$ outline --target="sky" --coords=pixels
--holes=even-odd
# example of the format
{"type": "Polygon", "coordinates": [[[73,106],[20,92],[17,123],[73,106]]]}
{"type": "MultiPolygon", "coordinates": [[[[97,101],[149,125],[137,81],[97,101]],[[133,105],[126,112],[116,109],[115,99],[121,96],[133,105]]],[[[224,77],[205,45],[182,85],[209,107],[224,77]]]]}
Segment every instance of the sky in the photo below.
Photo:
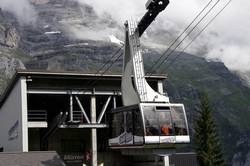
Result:
{"type": "MultiPolygon", "coordinates": [[[[204,55],[210,60],[215,60],[224,62],[227,67],[232,70],[239,70],[243,72],[250,72],[250,19],[250,1],[244,0],[232,0],[228,7],[222,12],[202,34],[186,51],[195,54],[199,54],[200,52],[205,50],[204,55]]],[[[177,37],[188,25],[210,0],[170,0],[169,6],[157,18],[153,26],[163,28],[174,31],[174,37],[177,37]]],[[[88,4],[93,7],[98,14],[101,15],[106,12],[110,14],[118,23],[123,24],[124,20],[131,18],[139,19],[146,11],[144,5],[146,1],[144,0],[114,0],[79,0],[80,2],[88,4]]],[[[199,31],[229,0],[220,0],[217,5],[208,16],[191,36],[195,36],[199,31]]],[[[218,0],[212,0],[210,7],[212,7],[218,0]]],[[[187,38],[187,40],[182,47],[183,47],[193,38],[187,38]]],[[[167,48],[167,43],[161,43],[167,48]]]]}
{"type": "MultiPolygon", "coordinates": [[[[186,52],[207,57],[208,60],[222,61],[229,69],[243,72],[250,73],[250,27],[250,1],[246,0],[233,0],[230,4],[202,34],[192,45],[185,50],[186,52]]],[[[152,25],[150,30],[144,36],[143,40],[147,43],[147,40],[153,47],[154,43],[163,48],[168,48],[170,41],[176,38],[202,9],[211,0],[170,0],[170,3],[166,9],[160,14],[152,25]],[[159,34],[156,32],[162,32],[159,34]]],[[[146,0],[74,0],[79,2],[82,4],[87,4],[92,7],[99,17],[101,17],[108,14],[122,27],[126,19],[132,19],[139,20],[146,11],[145,6],[146,0]]],[[[0,7],[11,12],[16,15],[21,24],[34,24],[36,20],[36,12],[28,0],[0,0],[0,7]]],[[[227,0],[219,0],[219,2],[215,9],[208,16],[187,39],[181,47],[180,50],[186,45],[213,16],[215,14],[229,1],[227,0]]],[[[100,28],[89,29],[83,26],[82,32],[92,32],[87,35],[82,35],[91,38],[91,34],[95,35],[99,33],[103,36],[110,36],[112,32],[117,32],[117,29],[104,28],[100,28]]],[[[212,0],[210,7],[218,1],[216,0],[212,0]]]]}

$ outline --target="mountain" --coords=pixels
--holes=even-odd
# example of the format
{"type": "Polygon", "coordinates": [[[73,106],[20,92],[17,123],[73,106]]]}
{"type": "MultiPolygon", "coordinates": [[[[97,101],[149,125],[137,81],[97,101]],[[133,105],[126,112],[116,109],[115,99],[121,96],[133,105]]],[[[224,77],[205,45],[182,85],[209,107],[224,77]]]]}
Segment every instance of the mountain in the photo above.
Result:
{"type": "Polygon", "coordinates": [[[198,97],[200,92],[204,91],[208,93],[213,107],[215,111],[213,113],[218,126],[221,138],[224,144],[224,149],[229,163],[235,166],[242,165],[247,166],[249,163],[249,154],[250,123],[249,119],[250,115],[250,89],[243,84],[241,79],[236,74],[232,73],[225,67],[223,63],[217,62],[209,62],[203,58],[199,58],[188,54],[184,54],[179,57],[175,63],[166,71],[169,77],[165,85],[169,95],[173,101],[184,102],[186,107],[189,121],[192,124],[196,117],[196,112],[199,102],[198,97]]]}
{"type": "MultiPolygon", "coordinates": [[[[120,46],[105,40],[105,34],[99,33],[100,29],[105,28],[114,34],[107,34],[106,38],[113,35],[122,38],[122,28],[108,15],[98,16],[91,6],[80,4],[76,1],[60,0],[31,0],[31,2],[37,12],[37,21],[35,25],[22,24],[10,13],[6,11],[0,10],[0,71],[1,75],[0,80],[0,94],[4,89],[16,68],[69,71],[95,72],[103,63],[107,62],[111,59],[112,55],[120,46]]],[[[240,78],[237,73],[232,72],[226,68],[224,64],[219,62],[208,61],[204,58],[184,53],[176,59],[177,52],[168,58],[170,59],[161,68],[153,71],[155,73],[159,73],[162,71],[169,76],[165,83],[165,89],[173,102],[180,102],[185,104],[191,131],[193,131],[192,124],[196,117],[196,111],[199,103],[198,96],[201,91],[205,91],[208,93],[215,110],[213,113],[216,121],[219,127],[220,136],[223,141],[224,149],[229,165],[238,166],[246,166],[250,164],[250,90],[245,81],[240,78]],[[168,63],[175,59],[175,63],[172,64],[168,63]]],[[[159,57],[162,51],[160,50],[143,46],[144,61],[146,70],[149,70],[151,66],[159,57]]],[[[122,62],[121,58],[112,68],[109,72],[121,73],[122,62]]],[[[155,34],[163,34],[160,32],[155,32],[155,34]]]]}

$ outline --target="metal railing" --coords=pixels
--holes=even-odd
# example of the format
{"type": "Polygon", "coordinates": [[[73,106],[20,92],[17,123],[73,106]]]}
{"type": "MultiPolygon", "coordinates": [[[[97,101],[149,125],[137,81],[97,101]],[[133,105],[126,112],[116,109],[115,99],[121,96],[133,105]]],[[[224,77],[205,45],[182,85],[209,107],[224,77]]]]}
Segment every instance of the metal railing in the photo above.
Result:
{"type": "Polygon", "coordinates": [[[47,121],[47,111],[45,110],[28,110],[28,121],[34,121],[32,122],[39,121],[47,121]]]}
{"type": "Polygon", "coordinates": [[[73,121],[86,122],[86,121],[82,112],[83,111],[73,111],[73,121]]]}

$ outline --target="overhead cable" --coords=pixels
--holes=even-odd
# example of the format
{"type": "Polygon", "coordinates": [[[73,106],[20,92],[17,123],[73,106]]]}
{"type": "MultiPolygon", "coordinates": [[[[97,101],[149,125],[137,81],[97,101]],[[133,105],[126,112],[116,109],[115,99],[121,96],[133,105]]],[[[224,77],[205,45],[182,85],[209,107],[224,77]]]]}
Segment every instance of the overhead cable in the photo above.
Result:
{"type": "MultiPolygon", "coordinates": [[[[114,61],[112,59],[117,56],[120,51],[121,51],[124,46],[123,44],[119,49],[114,52],[109,61],[108,61],[101,66],[103,67],[101,67],[97,70],[95,74],[99,74],[110,62],[112,64],[110,65],[112,68],[112,66],[116,61],[117,57],[114,61]]],[[[106,72],[102,72],[103,74],[106,72]]],[[[107,69],[104,70],[107,71],[107,69]]],[[[111,67],[107,67],[109,68],[111,67]]]]}
{"type": "Polygon", "coordinates": [[[105,68],[107,69],[101,73],[101,75],[105,74],[114,64],[115,63],[118,61],[123,54],[123,52],[121,52],[119,56],[117,56],[115,60],[111,61],[113,62],[107,67],[109,68],[105,68]]]}
{"type": "Polygon", "coordinates": [[[190,27],[197,19],[209,6],[212,2],[212,0],[210,0],[206,5],[196,16],[192,21],[182,32],[176,39],[170,42],[171,43],[170,45],[164,53],[155,61],[148,71],[149,72],[145,74],[148,74],[150,71],[151,73],[154,67],[164,56],[170,49],[179,39],[190,27]]]}
{"type": "MultiPolygon", "coordinates": [[[[175,57],[165,69],[165,70],[169,69],[178,58],[182,53],[184,53],[185,50],[199,37],[202,33],[218,16],[232,1],[233,0],[229,0],[219,12],[208,22],[196,36],[186,45],[187,46],[183,48],[182,51],[178,53],[175,57]]],[[[163,73],[163,69],[164,70],[163,68],[160,73],[163,73]]]]}
{"type": "MultiPolygon", "coordinates": [[[[157,62],[153,65],[152,69],[155,68],[159,68],[159,66],[160,66],[167,61],[170,55],[181,45],[184,41],[195,29],[208,15],[217,5],[221,0],[217,0],[216,2],[206,13],[194,26],[184,37],[177,45],[177,46],[173,48],[169,54],[167,54],[165,58],[160,62],[160,61],[161,60],[155,61],[157,62]],[[159,61],[160,63],[158,64],[159,61]]],[[[164,57],[167,52],[166,50],[161,56],[162,57],[164,57]]],[[[152,71],[151,73],[148,75],[152,75],[152,71]]],[[[170,49],[171,48],[167,49],[170,50],[170,49]]]]}

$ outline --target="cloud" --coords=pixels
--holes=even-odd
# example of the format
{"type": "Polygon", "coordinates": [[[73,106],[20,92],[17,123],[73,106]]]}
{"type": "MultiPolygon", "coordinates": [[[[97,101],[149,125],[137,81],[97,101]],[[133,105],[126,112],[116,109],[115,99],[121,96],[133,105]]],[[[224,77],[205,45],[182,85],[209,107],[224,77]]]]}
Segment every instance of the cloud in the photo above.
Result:
{"type": "Polygon", "coordinates": [[[146,11],[143,6],[145,2],[144,0],[135,0],[137,1],[131,0],[77,0],[81,3],[86,4],[92,6],[98,15],[101,16],[105,13],[107,13],[111,15],[113,19],[119,23],[120,25],[124,24],[125,20],[134,17],[132,18],[137,18],[143,14],[146,11]]]}
{"type": "MultiPolygon", "coordinates": [[[[245,72],[250,71],[250,51],[249,47],[250,43],[250,10],[249,12],[250,5],[250,1],[244,0],[239,1],[233,1],[206,30],[186,51],[192,53],[205,56],[209,59],[220,60],[230,69],[245,72]]],[[[162,12],[144,36],[145,41],[158,44],[166,48],[172,40],[176,38],[181,31],[185,29],[185,28],[205,5],[210,1],[208,0],[204,1],[196,0],[188,0],[174,1],[172,0],[164,12],[162,12]]],[[[100,17],[104,13],[109,13],[121,26],[125,20],[132,18],[138,19],[146,12],[144,5],[146,0],[101,0],[78,0],[79,2],[91,5],[100,17]]],[[[229,0],[220,0],[219,4],[208,17],[186,41],[183,45],[182,48],[193,38],[199,31],[229,0]]],[[[217,1],[213,0],[212,5],[217,1]]]]}
{"type": "MultiPolygon", "coordinates": [[[[184,28],[185,23],[189,21],[191,15],[192,17],[198,7],[195,2],[195,0],[183,0],[182,3],[171,2],[166,11],[163,12],[155,21],[146,32],[142,39],[144,44],[159,48],[164,48],[169,41],[174,39],[178,34],[182,28],[184,28]],[[175,9],[175,5],[179,10],[183,10],[188,4],[193,6],[193,8],[188,8],[189,10],[181,15],[175,9]]],[[[139,21],[146,12],[145,6],[146,0],[135,0],[137,1],[129,0],[114,0],[116,1],[110,0],[76,0],[82,4],[91,6],[96,13],[99,19],[106,15],[110,15],[115,21],[119,26],[119,28],[116,32],[119,36],[119,37],[123,36],[123,25],[126,20],[134,20],[139,21]]],[[[106,31],[107,34],[109,29],[105,28],[106,24],[100,25],[104,28],[95,31],[97,35],[99,33],[103,34],[106,31]]],[[[95,29],[91,26],[91,30],[95,29]]]]}
{"type": "MultiPolygon", "coordinates": [[[[249,47],[250,43],[250,14],[249,10],[250,6],[250,2],[246,0],[239,1],[233,1],[228,7],[213,23],[199,39],[192,45],[196,46],[206,46],[208,49],[206,56],[211,59],[218,59],[222,61],[229,69],[244,72],[250,72],[250,51],[249,47]]],[[[224,5],[227,1],[223,1],[224,5]]]]}
{"type": "Polygon", "coordinates": [[[116,28],[110,28],[104,27],[102,30],[90,27],[88,27],[80,25],[73,25],[73,26],[68,24],[64,24],[65,31],[67,32],[70,37],[78,39],[98,40],[108,40],[109,35],[111,34],[115,34],[119,33],[116,28]]]}
{"type": "Polygon", "coordinates": [[[18,20],[20,24],[34,24],[36,22],[37,14],[32,5],[29,1],[30,0],[0,0],[0,7],[4,10],[9,12],[15,15],[18,20]]]}

